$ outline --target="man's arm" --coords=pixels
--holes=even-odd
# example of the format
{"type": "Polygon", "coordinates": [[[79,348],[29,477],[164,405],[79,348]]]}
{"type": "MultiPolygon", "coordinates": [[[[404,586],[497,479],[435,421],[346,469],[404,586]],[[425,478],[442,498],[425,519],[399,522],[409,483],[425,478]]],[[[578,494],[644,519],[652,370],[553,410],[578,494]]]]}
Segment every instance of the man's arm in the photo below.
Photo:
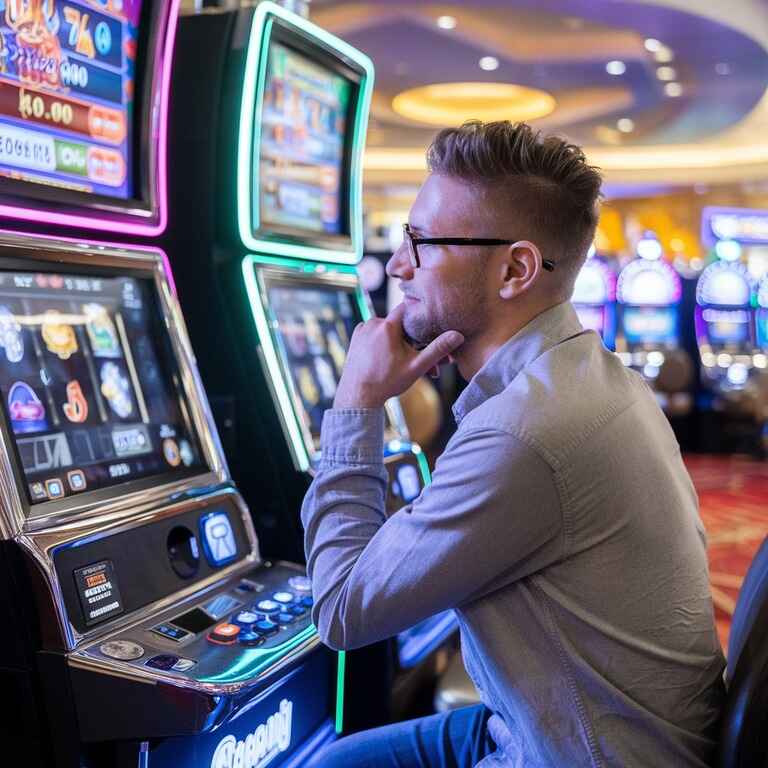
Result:
{"type": "Polygon", "coordinates": [[[389,637],[442,610],[457,607],[538,570],[563,556],[563,529],[559,495],[549,466],[537,453],[512,435],[488,426],[459,430],[437,463],[432,482],[413,503],[386,519],[384,514],[387,474],[383,464],[383,409],[350,409],[326,411],[322,432],[323,461],[302,508],[308,569],[315,598],[313,619],[324,642],[334,648],[354,648],[389,637]]]}

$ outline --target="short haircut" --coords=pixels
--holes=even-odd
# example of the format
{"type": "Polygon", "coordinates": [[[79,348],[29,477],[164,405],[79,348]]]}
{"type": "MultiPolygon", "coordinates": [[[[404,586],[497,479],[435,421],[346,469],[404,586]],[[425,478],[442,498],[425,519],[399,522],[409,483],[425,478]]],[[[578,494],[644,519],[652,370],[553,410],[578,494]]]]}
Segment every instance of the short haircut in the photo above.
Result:
{"type": "Polygon", "coordinates": [[[437,134],[427,152],[428,169],[433,173],[463,180],[490,189],[510,204],[510,219],[527,227],[515,236],[536,242],[546,258],[552,258],[561,272],[569,295],[594,237],[599,214],[598,209],[602,179],[599,169],[588,164],[582,149],[556,136],[544,136],[525,123],[468,121],[459,127],[444,129],[437,134]]]}

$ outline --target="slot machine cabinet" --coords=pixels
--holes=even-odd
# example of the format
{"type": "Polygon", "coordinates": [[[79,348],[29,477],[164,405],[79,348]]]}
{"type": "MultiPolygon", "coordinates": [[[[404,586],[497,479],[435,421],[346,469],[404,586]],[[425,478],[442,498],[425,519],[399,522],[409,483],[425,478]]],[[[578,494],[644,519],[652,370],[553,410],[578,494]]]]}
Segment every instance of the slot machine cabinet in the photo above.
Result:
{"type": "MultiPolygon", "coordinates": [[[[172,163],[179,171],[171,186],[171,220],[166,241],[200,369],[210,395],[236,481],[251,506],[258,535],[265,548],[288,558],[304,558],[299,510],[318,460],[317,431],[322,410],[330,404],[346,352],[343,304],[357,320],[368,318],[369,306],[354,267],[362,256],[361,163],[373,75],[369,59],[342,41],[273,3],[266,2],[238,12],[212,12],[181,17],[178,39],[178,77],[174,80],[171,131],[172,163]],[[310,73],[311,87],[302,84],[301,72],[310,73]],[[315,303],[319,291],[331,304],[315,303]]],[[[428,478],[422,452],[410,440],[396,399],[388,407],[390,437],[385,461],[390,473],[390,506],[402,505],[419,493],[428,478]]],[[[408,677],[408,670],[435,669],[435,655],[455,634],[455,620],[450,615],[398,643],[388,643],[383,661],[369,663],[389,677],[389,667],[408,677]]],[[[379,723],[390,716],[382,712],[373,719],[379,723]]],[[[366,697],[381,701],[391,692],[366,697]]],[[[353,716],[363,708],[348,707],[353,716]]]]}
{"type": "Polygon", "coordinates": [[[607,348],[611,350],[615,350],[616,324],[616,273],[607,262],[597,255],[593,246],[589,251],[588,258],[577,276],[571,301],[582,325],[586,329],[593,330],[599,334],[607,348]]]}

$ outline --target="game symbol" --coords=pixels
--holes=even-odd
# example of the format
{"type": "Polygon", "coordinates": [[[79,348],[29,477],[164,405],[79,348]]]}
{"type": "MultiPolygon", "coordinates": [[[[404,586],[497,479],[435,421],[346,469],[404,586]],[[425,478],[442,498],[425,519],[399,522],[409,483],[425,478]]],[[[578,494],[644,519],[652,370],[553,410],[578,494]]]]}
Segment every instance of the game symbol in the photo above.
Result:
{"type": "Polygon", "coordinates": [[[332,330],[328,335],[327,340],[329,353],[333,360],[338,376],[341,377],[346,358],[346,350],[342,345],[337,334],[332,330]]]}
{"type": "Polygon", "coordinates": [[[23,381],[17,381],[11,386],[8,397],[8,407],[14,433],[21,433],[41,431],[48,428],[44,406],[32,387],[23,381]]]}
{"type": "Polygon", "coordinates": [[[315,406],[319,401],[319,392],[314,380],[309,369],[305,367],[301,367],[298,371],[298,382],[301,395],[303,400],[310,408],[315,406]]]}
{"type": "Polygon", "coordinates": [[[86,328],[95,357],[117,358],[121,356],[121,350],[117,333],[113,322],[104,306],[97,303],[89,303],[82,306],[83,311],[86,316],[86,328]]]}
{"type": "Polygon", "coordinates": [[[164,458],[171,467],[178,467],[182,460],[178,446],[175,440],[171,438],[167,438],[163,440],[162,447],[164,458]]]}
{"type": "Polygon", "coordinates": [[[322,391],[324,399],[331,400],[335,396],[337,385],[335,374],[330,364],[325,358],[319,357],[314,359],[314,366],[322,391]]]}
{"type": "Polygon", "coordinates": [[[0,304],[0,347],[3,347],[8,361],[12,363],[16,363],[22,360],[24,353],[24,346],[21,326],[18,322],[15,316],[8,307],[0,304]]]}
{"type": "Polygon", "coordinates": [[[307,352],[307,339],[304,326],[300,319],[287,321],[285,329],[285,336],[287,344],[290,350],[295,356],[300,357],[304,356],[307,352]]]}
{"type": "Polygon", "coordinates": [[[64,322],[62,313],[57,310],[47,310],[43,316],[41,330],[42,336],[47,348],[51,353],[56,355],[62,360],[68,360],[70,356],[78,351],[78,344],[74,329],[71,325],[64,322]]]}
{"type": "Polygon", "coordinates": [[[107,362],[102,365],[100,373],[101,383],[101,391],[115,414],[121,418],[128,418],[133,413],[133,402],[131,396],[130,382],[121,372],[119,367],[114,362],[107,362]]]}
{"type": "Polygon", "coordinates": [[[72,380],[66,385],[67,402],[63,404],[62,408],[66,417],[70,422],[77,423],[82,423],[86,421],[88,417],[88,402],[82,390],[78,380],[72,380]]]}
{"type": "Polygon", "coordinates": [[[194,454],[190,443],[186,439],[182,439],[179,444],[179,452],[181,459],[185,466],[189,467],[194,461],[194,454]]]}
{"type": "Polygon", "coordinates": [[[304,324],[306,331],[309,350],[313,355],[326,353],[325,345],[321,327],[317,319],[313,314],[306,312],[304,315],[304,324]]]}
{"type": "Polygon", "coordinates": [[[16,63],[19,78],[24,83],[31,85],[44,85],[54,88],[60,87],[60,69],[62,57],[57,33],[61,23],[53,0],[8,0],[5,5],[5,21],[16,34],[16,43],[20,51],[16,63]]]}
{"type": "MultiPolygon", "coordinates": [[[[204,545],[207,557],[211,565],[220,566],[235,558],[237,554],[237,545],[231,524],[226,514],[221,512],[214,512],[202,518],[201,523],[204,545]]],[[[210,603],[205,606],[205,611],[211,614],[210,603]]],[[[231,605],[227,607],[227,612],[233,609],[231,605]]],[[[229,596],[221,596],[226,598],[229,596]]]]}

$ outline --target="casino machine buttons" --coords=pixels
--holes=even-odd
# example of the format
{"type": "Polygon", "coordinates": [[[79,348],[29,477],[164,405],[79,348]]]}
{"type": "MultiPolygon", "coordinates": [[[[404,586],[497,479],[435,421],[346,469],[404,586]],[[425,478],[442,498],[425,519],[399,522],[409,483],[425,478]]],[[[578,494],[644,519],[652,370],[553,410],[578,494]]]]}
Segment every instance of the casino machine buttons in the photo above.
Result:
{"type": "Polygon", "coordinates": [[[279,626],[270,621],[264,620],[256,622],[253,626],[253,630],[265,636],[273,635],[279,631],[279,626]]]}
{"type": "Polygon", "coordinates": [[[294,616],[301,616],[307,613],[308,609],[306,606],[300,605],[293,605],[289,606],[287,610],[294,616]]]}
{"type": "Polygon", "coordinates": [[[281,624],[289,624],[295,621],[295,617],[292,613],[282,612],[276,617],[277,621],[281,624]]]}
{"type": "Polygon", "coordinates": [[[178,658],[178,659],[172,668],[174,671],[181,672],[187,672],[195,666],[197,662],[194,660],[183,658],[178,658]]]}
{"type": "Polygon", "coordinates": [[[291,603],[294,599],[294,595],[289,592],[281,591],[277,592],[273,595],[273,599],[277,602],[283,604],[291,603]]]}
{"type": "Polygon", "coordinates": [[[263,644],[265,640],[264,636],[254,632],[248,631],[243,631],[238,636],[238,642],[245,647],[256,647],[263,644]]]}
{"type": "Polygon", "coordinates": [[[178,661],[180,657],[169,654],[162,654],[154,656],[145,662],[145,666],[151,667],[157,669],[166,671],[174,668],[174,666],[178,661]]]}
{"type": "Polygon", "coordinates": [[[233,617],[232,622],[239,625],[246,626],[251,625],[259,620],[259,614],[252,611],[241,611],[233,617]]]}
{"type": "Polygon", "coordinates": [[[311,582],[309,578],[305,576],[292,576],[288,581],[290,587],[300,592],[311,592],[311,582]]]}
{"type": "Polygon", "coordinates": [[[144,648],[137,643],[126,640],[117,640],[104,643],[98,648],[103,655],[113,659],[122,660],[135,660],[142,657],[145,652],[144,648]]]}
{"type": "Polygon", "coordinates": [[[280,603],[267,599],[258,602],[255,607],[258,612],[267,614],[276,613],[283,609],[280,603]]]}
{"type": "Polygon", "coordinates": [[[189,636],[190,632],[170,624],[162,623],[152,627],[151,631],[165,638],[178,642],[189,636]]]}

